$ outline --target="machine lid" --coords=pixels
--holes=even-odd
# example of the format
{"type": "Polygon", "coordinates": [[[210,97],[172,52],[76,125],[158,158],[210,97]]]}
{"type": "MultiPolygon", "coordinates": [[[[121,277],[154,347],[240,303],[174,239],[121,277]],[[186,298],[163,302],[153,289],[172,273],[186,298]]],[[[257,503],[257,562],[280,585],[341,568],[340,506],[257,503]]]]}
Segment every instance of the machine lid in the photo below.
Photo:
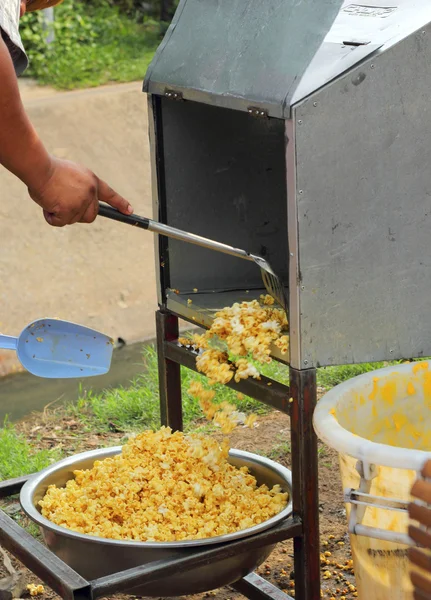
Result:
{"type": "Polygon", "coordinates": [[[293,105],[344,73],[362,60],[376,51],[383,52],[396,43],[431,22],[431,3],[427,0],[368,0],[365,4],[355,3],[350,0],[344,0],[343,4],[338,15],[320,47],[313,58],[290,99],[290,104],[293,105]]]}
{"type": "Polygon", "coordinates": [[[162,96],[168,88],[181,93],[184,98],[223,107],[244,110],[254,105],[266,111],[272,116],[283,118],[285,111],[285,106],[330,28],[342,4],[342,0],[181,0],[173,21],[148,70],[144,84],[144,91],[162,96]]]}
{"type": "Polygon", "coordinates": [[[289,118],[291,106],[334,79],[374,52],[383,50],[431,21],[431,2],[427,0],[368,0],[363,4],[349,0],[224,0],[181,0],[173,21],[148,70],[144,84],[144,91],[160,95],[170,91],[176,92],[186,99],[244,111],[256,107],[273,117],[289,118]]]}

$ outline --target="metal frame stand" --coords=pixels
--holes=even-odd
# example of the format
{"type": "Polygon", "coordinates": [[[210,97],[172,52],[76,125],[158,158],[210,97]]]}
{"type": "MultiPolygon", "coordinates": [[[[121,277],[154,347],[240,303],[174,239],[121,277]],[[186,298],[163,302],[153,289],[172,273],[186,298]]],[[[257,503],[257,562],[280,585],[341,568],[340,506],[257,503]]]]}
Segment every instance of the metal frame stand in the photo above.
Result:
{"type": "MultiPolygon", "coordinates": [[[[260,381],[253,379],[227,385],[289,415],[291,419],[291,450],[294,521],[302,525],[294,531],[286,531],[285,539],[293,538],[294,546],[295,594],[296,600],[320,600],[320,555],[319,532],[318,471],[317,439],[312,426],[312,416],[317,401],[316,378],[316,369],[296,370],[290,367],[290,388],[263,376],[260,381]]],[[[178,316],[160,309],[156,314],[158,361],[159,369],[160,403],[162,425],[169,426],[174,430],[182,430],[182,404],[180,371],[181,365],[196,371],[195,361],[196,353],[177,344],[179,332],[178,325],[178,316]]],[[[290,598],[278,589],[253,573],[233,586],[250,600],[280,600],[290,598]]]]}
{"type": "MultiPolygon", "coordinates": [[[[312,416],[316,400],[316,370],[297,371],[290,369],[291,388],[263,377],[259,381],[251,379],[227,385],[291,416],[293,500],[294,515],[268,530],[248,538],[190,553],[186,557],[157,561],[89,581],[82,577],[0,510],[0,544],[10,552],[65,600],[94,600],[145,585],[167,577],[236,555],[246,550],[263,547],[294,538],[295,587],[297,600],[320,600],[320,564],[318,518],[317,461],[317,442],[312,426],[312,416]]],[[[182,407],[180,369],[182,365],[195,370],[196,353],[178,345],[178,316],[159,310],[156,315],[160,386],[161,423],[177,430],[182,430],[182,407]]],[[[290,596],[254,573],[233,584],[235,589],[251,600],[293,600],[290,596]]],[[[17,494],[29,477],[21,477],[16,479],[0,482],[0,498],[17,494]]]]}

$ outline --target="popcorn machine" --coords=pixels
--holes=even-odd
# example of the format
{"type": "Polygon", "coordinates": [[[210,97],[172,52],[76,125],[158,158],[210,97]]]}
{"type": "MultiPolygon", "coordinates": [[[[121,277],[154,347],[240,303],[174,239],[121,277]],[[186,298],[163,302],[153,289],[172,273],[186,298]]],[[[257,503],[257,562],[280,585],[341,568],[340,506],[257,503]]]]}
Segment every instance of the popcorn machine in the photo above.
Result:
{"type": "MultiPolygon", "coordinates": [[[[155,220],[244,249],[266,258],[285,284],[289,301],[290,353],[287,359],[274,350],[273,356],[290,366],[290,388],[262,377],[230,385],[242,392],[291,415],[293,516],[257,536],[208,550],[196,550],[184,558],[146,564],[89,583],[0,512],[0,542],[65,598],[98,598],[224,559],[245,549],[260,548],[293,537],[296,599],[320,599],[317,445],[311,419],[316,402],[316,368],[322,366],[378,361],[431,354],[431,323],[428,298],[431,285],[430,200],[431,127],[430,108],[431,5],[425,0],[394,0],[389,6],[379,0],[369,0],[366,5],[340,0],[206,0],[180,0],[176,15],[148,71],[144,86],[148,96],[155,220]]],[[[178,343],[178,318],[208,328],[215,311],[238,301],[258,298],[264,291],[258,269],[251,263],[160,236],[156,241],[159,310],[156,315],[162,423],[182,429],[180,365],[194,369],[196,354],[178,343]]],[[[288,600],[288,596],[253,573],[246,573],[233,586],[250,600],[288,600]]],[[[20,489],[25,479],[0,484],[1,495],[10,495],[20,489]]]]}

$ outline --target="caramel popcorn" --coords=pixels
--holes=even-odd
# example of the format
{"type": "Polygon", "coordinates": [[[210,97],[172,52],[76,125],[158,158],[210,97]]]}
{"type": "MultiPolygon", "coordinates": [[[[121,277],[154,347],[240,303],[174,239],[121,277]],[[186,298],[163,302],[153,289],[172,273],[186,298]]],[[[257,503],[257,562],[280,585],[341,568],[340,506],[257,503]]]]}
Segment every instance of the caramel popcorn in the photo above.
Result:
{"type": "Polygon", "coordinates": [[[62,488],[51,485],[40,503],[43,516],[60,526],[85,534],[109,539],[160,542],[201,539],[232,533],[263,522],[283,510],[288,503],[288,495],[277,485],[270,489],[266,485],[259,486],[246,467],[238,469],[227,462],[229,447],[226,439],[221,445],[209,437],[197,434],[186,435],[163,427],[157,431],[143,431],[123,446],[121,454],[95,462],[90,470],[75,470],[73,478],[62,488]]]}
{"type": "Polygon", "coordinates": [[[201,383],[197,381],[193,381],[190,385],[188,392],[190,395],[198,399],[201,408],[206,418],[210,421],[219,426],[224,434],[230,434],[239,424],[243,424],[248,427],[253,428],[257,417],[253,415],[246,416],[245,413],[238,412],[235,406],[226,402],[216,404],[212,402],[215,396],[215,392],[211,390],[206,390],[201,383]]]}
{"type": "Polygon", "coordinates": [[[228,307],[216,313],[215,318],[210,329],[203,335],[195,335],[184,344],[184,337],[179,340],[182,344],[204,350],[198,357],[196,362],[198,370],[208,376],[211,381],[224,384],[229,382],[234,378],[238,382],[249,377],[259,379],[259,373],[255,366],[245,357],[250,354],[258,363],[271,363],[270,349],[273,342],[284,354],[288,352],[289,344],[289,336],[280,334],[288,325],[285,310],[272,307],[274,300],[270,295],[261,296],[262,305],[256,300],[249,302],[235,303],[232,307],[228,307]],[[227,352],[209,347],[209,341],[216,336],[227,344],[227,352]],[[229,363],[229,353],[237,358],[229,363]]]}
{"type": "MultiPolygon", "coordinates": [[[[210,384],[220,383],[226,384],[233,380],[237,383],[250,377],[260,379],[259,370],[246,358],[249,354],[259,363],[271,363],[271,345],[275,344],[284,355],[289,349],[289,335],[282,335],[288,324],[285,310],[273,308],[274,300],[270,295],[261,295],[260,303],[256,300],[234,304],[217,312],[211,328],[202,335],[194,334],[190,339],[179,338],[179,344],[197,349],[201,352],[196,359],[197,369],[208,377],[210,384]],[[211,347],[210,342],[215,336],[227,344],[227,351],[211,347]],[[230,360],[229,355],[236,357],[230,360]]],[[[252,428],[256,420],[255,414],[246,417],[236,411],[235,407],[226,407],[214,405],[206,390],[202,387],[191,385],[189,393],[198,399],[206,417],[221,427],[224,433],[230,433],[240,422],[252,428]]]]}
{"type": "Polygon", "coordinates": [[[25,587],[31,596],[36,596],[41,595],[45,593],[45,589],[43,585],[29,584],[25,587]]]}

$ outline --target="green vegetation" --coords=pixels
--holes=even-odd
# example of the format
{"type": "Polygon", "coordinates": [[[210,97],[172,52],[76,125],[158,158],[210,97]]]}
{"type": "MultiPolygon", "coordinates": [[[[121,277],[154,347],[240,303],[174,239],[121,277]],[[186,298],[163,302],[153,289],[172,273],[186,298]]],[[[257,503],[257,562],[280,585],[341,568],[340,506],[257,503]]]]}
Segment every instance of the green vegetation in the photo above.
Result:
{"type": "MultiPolygon", "coordinates": [[[[144,364],[144,372],[127,386],[107,390],[100,394],[82,394],[78,401],[61,409],[59,414],[73,416],[81,425],[84,431],[95,433],[107,433],[114,431],[128,433],[145,428],[157,428],[160,422],[157,355],[154,346],[145,346],[143,350],[144,364]]],[[[0,480],[10,478],[40,470],[61,457],[58,450],[33,451],[31,445],[18,433],[13,425],[6,421],[0,432],[0,480]]],[[[204,419],[197,401],[187,393],[191,382],[197,379],[209,390],[209,384],[205,377],[182,367],[181,373],[183,400],[183,414],[185,430],[212,431],[214,427],[204,419]]],[[[394,362],[343,366],[318,369],[318,384],[321,388],[328,389],[352,377],[383,367],[394,362]]],[[[216,391],[216,402],[227,401],[236,405],[241,412],[264,414],[270,410],[264,405],[249,397],[241,395],[226,386],[217,385],[212,388],[216,391]]],[[[288,367],[273,360],[269,365],[260,366],[262,373],[269,378],[288,384],[288,367]]],[[[290,446],[281,438],[276,440],[269,457],[278,460],[290,452],[290,446]]],[[[324,449],[319,452],[324,456],[324,449]]]]}
{"type": "Polygon", "coordinates": [[[281,460],[286,459],[286,457],[290,455],[291,451],[291,447],[290,443],[283,439],[283,436],[277,436],[277,440],[275,441],[274,445],[271,450],[268,454],[268,458],[269,458],[277,462],[281,460]]]}
{"type": "Polygon", "coordinates": [[[389,362],[366,363],[353,365],[348,365],[329,367],[318,369],[317,378],[318,385],[326,390],[328,390],[343,382],[359,375],[389,366],[393,366],[407,362],[414,362],[418,361],[429,360],[428,358],[422,357],[423,358],[411,359],[405,359],[389,362]]]}
{"type": "Polygon", "coordinates": [[[0,480],[17,477],[42,470],[43,469],[60,458],[60,453],[56,450],[44,450],[34,451],[24,437],[16,432],[15,427],[6,420],[0,432],[0,480]]]}
{"type": "Polygon", "coordinates": [[[136,80],[143,80],[148,65],[160,40],[160,22],[149,19],[139,22],[126,13],[122,13],[117,7],[104,0],[93,3],[87,3],[76,0],[66,0],[55,11],[54,33],[56,39],[50,44],[46,44],[47,32],[43,27],[43,17],[42,12],[29,13],[22,19],[21,34],[30,59],[30,66],[26,74],[38,80],[39,83],[51,85],[59,89],[71,89],[97,86],[111,82],[126,82],[136,80]]]}
{"type": "Polygon", "coordinates": [[[318,385],[326,390],[328,390],[345,381],[364,373],[379,369],[394,363],[380,362],[382,363],[368,363],[352,365],[347,365],[322,368],[318,370],[318,385]]]}
{"type": "MultiPolygon", "coordinates": [[[[156,350],[151,346],[146,346],[143,351],[145,368],[145,372],[134,380],[128,388],[124,387],[108,390],[101,394],[89,394],[80,398],[76,404],[70,405],[67,409],[73,416],[81,421],[90,429],[101,431],[108,431],[114,429],[125,432],[146,427],[158,427],[160,422],[157,356],[156,350]]],[[[185,429],[189,429],[196,422],[204,419],[197,401],[190,396],[187,391],[192,380],[199,379],[205,388],[210,389],[206,378],[183,367],[181,371],[183,402],[183,414],[185,429]]],[[[216,400],[223,400],[236,404],[240,411],[264,413],[268,411],[265,406],[253,399],[246,396],[239,397],[235,391],[225,386],[217,385],[213,388],[217,393],[216,400]]],[[[279,367],[276,363],[270,363],[271,370],[278,371],[279,367]]]]}
{"type": "MultiPolygon", "coordinates": [[[[136,378],[129,386],[111,389],[99,394],[90,393],[82,396],[77,403],[67,407],[68,411],[89,429],[100,431],[118,430],[122,433],[147,427],[158,427],[160,421],[158,379],[157,353],[153,346],[146,346],[143,351],[144,361],[144,373],[136,378]]],[[[204,423],[202,412],[197,401],[187,393],[192,380],[199,380],[206,389],[210,388],[207,378],[182,367],[181,372],[183,403],[183,414],[185,429],[195,428],[198,422],[204,423]]],[[[318,386],[327,389],[355,376],[387,365],[388,363],[362,364],[318,369],[318,386]]],[[[240,411],[263,414],[270,410],[264,405],[249,396],[238,396],[237,392],[223,385],[217,385],[212,387],[216,392],[215,402],[227,401],[236,405],[240,411]]],[[[262,374],[272,379],[288,385],[289,381],[288,367],[273,360],[269,365],[259,365],[262,374]]],[[[204,429],[208,428],[205,422],[204,429]]]]}

